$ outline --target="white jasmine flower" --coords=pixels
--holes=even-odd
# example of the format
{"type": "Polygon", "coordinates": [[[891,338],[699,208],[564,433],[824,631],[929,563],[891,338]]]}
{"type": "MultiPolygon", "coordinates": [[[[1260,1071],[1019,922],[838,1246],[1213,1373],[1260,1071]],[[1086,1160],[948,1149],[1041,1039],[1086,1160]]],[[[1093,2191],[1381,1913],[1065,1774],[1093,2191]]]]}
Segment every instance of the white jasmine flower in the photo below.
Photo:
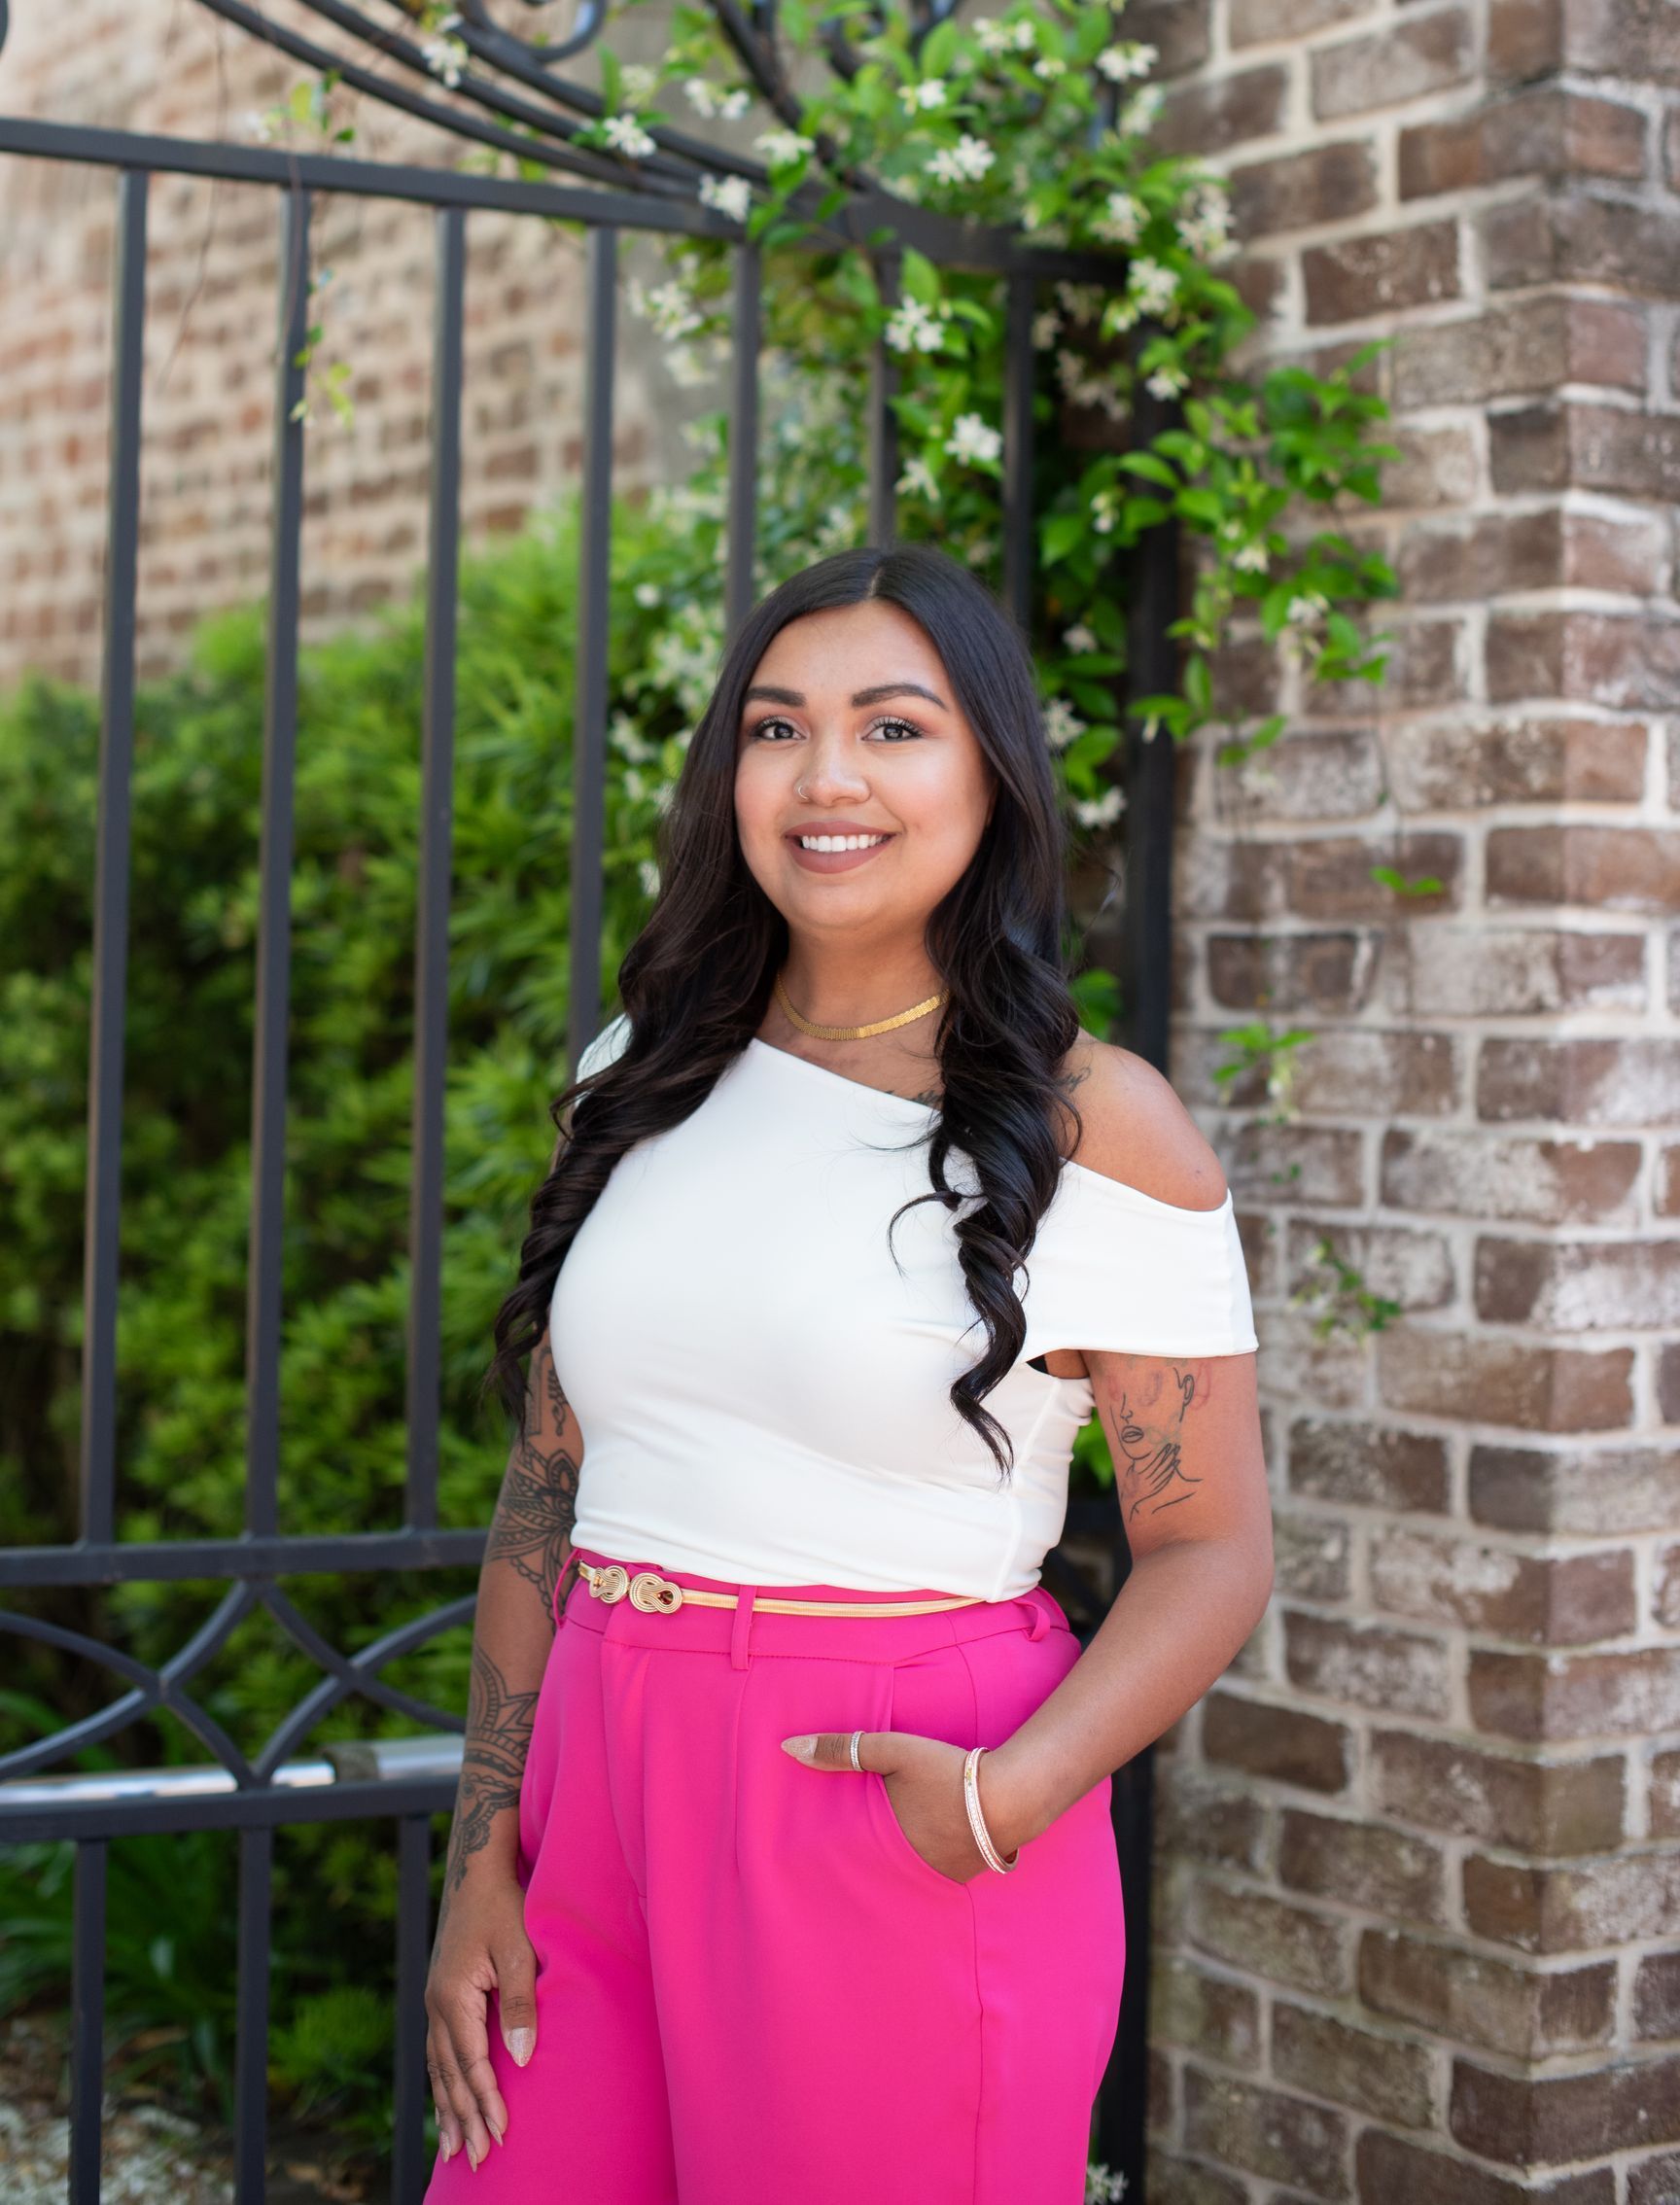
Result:
{"type": "Polygon", "coordinates": [[[626,713],[620,712],[613,715],[609,724],[609,739],[612,746],[634,764],[649,762],[656,754],[657,747],[643,737],[633,718],[626,713]]]}
{"type": "Polygon", "coordinates": [[[740,222],[746,221],[752,203],[751,188],[747,179],[736,176],[719,178],[707,174],[700,177],[699,195],[703,202],[718,210],[730,219],[740,222]]]}
{"type": "Polygon", "coordinates": [[[620,114],[607,118],[603,126],[608,144],[630,159],[644,158],[656,151],[655,141],[634,115],[620,114]]]}
{"type": "Polygon", "coordinates": [[[993,17],[974,18],[969,26],[982,51],[989,55],[997,56],[1009,52],[1014,44],[1012,31],[993,17]]]}
{"type": "Polygon", "coordinates": [[[739,120],[749,113],[752,104],[752,92],[742,86],[723,93],[718,100],[717,112],[719,118],[726,121],[739,120]]]}
{"type": "Polygon", "coordinates": [[[1077,800],[1074,809],[1080,824],[1089,828],[1100,828],[1113,823],[1125,809],[1126,801],[1124,792],[1116,786],[1110,785],[1099,798],[1077,800]]]}
{"type": "Polygon", "coordinates": [[[1173,364],[1166,364],[1156,369],[1147,377],[1145,387],[1151,395],[1162,400],[1171,400],[1188,387],[1189,378],[1182,368],[1173,364]]]}
{"type": "Polygon", "coordinates": [[[1327,600],[1317,592],[1305,592],[1290,599],[1286,612],[1286,619],[1291,626],[1310,626],[1328,610],[1327,600]]]}
{"type": "Polygon", "coordinates": [[[1024,18],[1009,26],[1012,46],[1019,51],[1031,51],[1036,47],[1036,28],[1031,18],[1024,18]]]}
{"type": "Polygon", "coordinates": [[[959,138],[955,147],[936,149],[926,165],[928,173],[938,182],[947,184],[981,180],[994,163],[996,156],[992,148],[965,131],[959,138]]]}
{"type": "Polygon", "coordinates": [[[754,141],[755,148],[764,153],[767,160],[772,166],[787,164],[799,158],[813,150],[814,141],[791,129],[775,129],[760,133],[754,141]]]}
{"type": "Polygon", "coordinates": [[[962,464],[978,461],[994,462],[999,457],[1002,447],[1002,433],[986,423],[978,413],[969,412],[959,415],[943,447],[962,464]]]}
{"type": "Polygon", "coordinates": [[[920,495],[931,502],[939,502],[939,493],[936,481],[925,457],[917,454],[907,462],[894,487],[900,495],[920,495]]]}
{"type": "Polygon", "coordinates": [[[1145,77],[1159,58],[1158,50],[1154,46],[1133,41],[1127,41],[1111,46],[1097,55],[1096,67],[1112,82],[1124,83],[1136,78],[1145,77]]]}
{"type": "Polygon", "coordinates": [[[1111,533],[1116,523],[1118,492],[1111,486],[1105,486],[1093,494],[1090,509],[1093,530],[1099,534],[1111,533]]]}
{"type": "Polygon", "coordinates": [[[649,609],[660,602],[661,592],[657,584],[649,581],[637,583],[633,592],[636,602],[643,607],[649,609]]]}
{"type": "Polygon", "coordinates": [[[1117,119],[1119,140],[1144,135],[1153,128],[1161,114],[1165,96],[1159,86],[1150,85],[1140,88],[1122,106],[1117,119]]]}
{"type": "Polygon", "coordinates": [[[703,317],[688,292],[674,278],[648,292],[638,280],[629,301],[637,313],[651,321],[658,334],[674,341],[702,327],[703,317]]]}
{"type": "Polygon", "coordinates": [[[1081,622],[1069,627],[1064,634],[1064,644],[1069,651],[1076,653],[1092,652],[1100,648],[1099,639],[1087,624],[1081,622]]]}
{"type": "Polygon", "coordinates": [[[1178,290],[1178,277],[1172,269],[1145,256],[1134,262],[1129,271],[1128,292],[1143,314],[1160,315],[1168,311],[1175,301],[1178,290]]]}
{"type": "Polygon", "coordinates": [[[683,87],[684,93],[698,113],[709,120],[715,118],[718,111],[719,89],[703,77],[686,80],[683,87]]]}
{"type": "Polygon", "coordinates": [[[974,540],[968,546],[964,555],[968,564],[974,568],[984,567],[996,557],[997,542],[995,538],[983,536],[974,540]]]}
{"type": "Polygon", "coordinates": [[[941,300],[937,316],[920,300],[909,298],[902,301],[889,317],[884,332],[890,348],[900,353],[911,352],[937,353],[942,347],[944,323],[950,319],[950,307],[941,300]]]}
{"type": "Polygon", "coordinates": [[[635,108],[645,107],[652,98],[658,82],[658,70],[647,64],[631,62],[621,65],[620,74],[621,85],[626,103],[635,108]]]}
{"type": "Polygon", "coordinates": [[[650,898],[658,895],[660,885],[659,868],[653,859],[644,859],[639,862],[638,871],[640,884],[645,894],[650,898]]]}
{"type": "Polygon", "coordinates": [[[1108,241],[1124,244],[1135,244],[1140,236],[1148,217],[1148,211],[1141,202],[1126,192],[1117,190],[1108,193],[1104,213],[1093,227],[1108,241]]]}
{"type": "Polygon", "coordinates": [[[1047,350],[1053,345],[1061,325],[1060,317],[1054,308],[1047,308],[1034,315],[1032,327],[1032,340],[1034,350],[1047,350]]]}
{"type": "Polygon", "coordinates": [[[946,104],[947,85],[944,79],[929,79],[921,82],[902,85],[898,88],[898,95],[908,112],[913,114],[921,110],[936,110],[946,104]]]}
{"type": "Polygon", "coordinates": [[[260,143],[273,143],[276,133],[273,114],[250,110],[244,115],[242,126],[245,134],[260,143]]]}
{"type": "Polygon", "coordinates": [[[1246,573],[1265,573],[1270,565],[1270,553],[1264,542],[1254,542],[1244,544],[1234,553],[1232,563],[1239,571],[1246,573]]]}
{"type": "Polygon", "coordinates": [[[1206,179],[1178,218],[1178,233],[1185,247],[1199,258],[1214,263],[1230,259],[1235,249],[1231,240],[1229,204],[1223,189],[1206,179]]]}
{"type": "Polygon", "coordinates": [[[471,58],[467,45],[456,36],[438,36],[424,41],[421,51],[429,71],[439,78],[448,88],[456,88],[471,58]]]}
{"type": "Polygon", "coordinates": [[[1033,74],[1041,80],[1053,82],[1064,76],[1067,70],[1067,63],[1061,56],[1045,55],[1038,58],[1033,65],[1033,74]]]}
{"type": "Polygon", "coordinates": [[[1042,719],[1049,748],[1057,752],[1065,750],[1084,729],[1084,724],[1077,717],[1066,698],[1056,697],[1046,702],[1042,709],[1042,719]]]}

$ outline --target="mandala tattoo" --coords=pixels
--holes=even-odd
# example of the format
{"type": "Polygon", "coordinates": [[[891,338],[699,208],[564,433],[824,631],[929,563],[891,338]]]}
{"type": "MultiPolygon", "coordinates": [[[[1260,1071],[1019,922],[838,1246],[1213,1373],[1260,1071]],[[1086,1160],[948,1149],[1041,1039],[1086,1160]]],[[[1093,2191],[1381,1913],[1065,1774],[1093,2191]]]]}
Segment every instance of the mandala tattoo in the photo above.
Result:
{"type": "MultiPolygon", "coordinates": [[[[570,1538],[575,1523],[579,1465],[569,1444],[569,1411],[545,1334],[534,1352],[522,1424],[508,1458],[486,1547],[484,1570],[494,1561],[504,1562],[539,1595],[542,1622],[552,1633],[557,1590],[577,1570],[570,1538]]],[[[482,1612],[473,1647],[462,1768],[448,1850],[444,1896],[459,1886],[473,1856],[489,1845],[499,1817],[517,1810],[540,1691],[516,1689],[483,1645],[482,1612]]],[[[541,1669],[540,1627],[534,1619],[517,1627],[532,1650],[518,1666],[541,1669]]]]}
{"type": "Polygon", "coordinates": [[[1118,1390],[1109,1408],[1110,1439],[1127,1521],[1146,1507],[1152,1515],[1191,1497],[1201,1482],[1183,1469],[1181,1431],[1184,1418],[1197,1396],[1198,1382],[1194,1368],[1171,1363],[1172,1382],[1157,1384],[1154,1399],[1145,1402],[1135,1385],[1118,1390]]]}
{"type": "Polygon", "coordinates": [[[576,1575],[569,1546],[576,1518],[579,1466],[567,1445],[568,1407],[545,1337],[539,1345],[522,1429],[510,1454],[488,1541],[486,1560],[506,1560],[535,1588],[546,1616],[556,1613],[555,1592],[563,1574],[576,1575]]]}
{"type": "Polygon", "coordinates": [[[466,1738],[450,1842],[446,1880],[451,1890],[459,1886],[471,1857],[489,1843],[495,1818],[507,1809],[517,1809],[539,1693],[510,1691],[499,1666],[477,1646],[473,1647],[466,1738]]]}

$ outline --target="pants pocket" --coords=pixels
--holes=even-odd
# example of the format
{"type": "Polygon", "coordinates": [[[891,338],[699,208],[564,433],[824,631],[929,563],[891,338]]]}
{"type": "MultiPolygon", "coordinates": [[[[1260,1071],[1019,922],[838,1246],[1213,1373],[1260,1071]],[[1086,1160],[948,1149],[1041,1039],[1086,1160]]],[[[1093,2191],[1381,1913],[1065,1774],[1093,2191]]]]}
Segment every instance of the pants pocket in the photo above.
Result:
{"type": "MultiPolygon", "coordinates": [[[[885,1729],[936,1738],[963,1749],[999,1747],[1055,1688],[1078,1657],[1078,1645],[1070,1632],[1053,1630],[1034,1639],[1026,1628],[956,1643],[892,1666],[885,1729]]],[[[979,1877],[998,1880],[996,1872],[982,1866],[968,1880],[952,1878],[922,1857],[899,1823],[884,1777],[873,1770],[866,1775],[873,1816],[889,1853],[929,1887],[948,1893],[962,1893],[979,1877]]]]}
{"type": "Polygon", "coordinates": [[[966,1887],[964,1881],[947,1875],[925,1859],[911,1841],[897,1818],[885,1779],[879,1771],[865,1771],[864,1778],[877,1827],[882,1830],[888,1848],[921,1879],[933,1883],[952,1893],[962,1893],[966,1887]]]}

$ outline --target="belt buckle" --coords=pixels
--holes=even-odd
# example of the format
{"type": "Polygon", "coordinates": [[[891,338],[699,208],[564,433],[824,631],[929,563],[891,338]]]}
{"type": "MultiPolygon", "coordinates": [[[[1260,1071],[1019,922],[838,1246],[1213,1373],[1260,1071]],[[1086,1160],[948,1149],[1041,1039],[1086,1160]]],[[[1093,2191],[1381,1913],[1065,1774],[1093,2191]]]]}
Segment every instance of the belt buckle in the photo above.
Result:
{"type": "Polygon", "coordinates": [[[651,1571],[643,1571],[629,1581],[628,1592],[632,1605],[645,1613],[672,1613],[682,1604],[683,1592],[681,1586],[651,1571]]]}
{"type": "Polygon", "coordinates": [[[589,1591],[592,1596],[609,1603],[614,1602],[622,1598],[629,1587],[628,1573],[621,1565],[612,1564],[601,1568],[588,1570],[587,1577],[589,1591]]]}

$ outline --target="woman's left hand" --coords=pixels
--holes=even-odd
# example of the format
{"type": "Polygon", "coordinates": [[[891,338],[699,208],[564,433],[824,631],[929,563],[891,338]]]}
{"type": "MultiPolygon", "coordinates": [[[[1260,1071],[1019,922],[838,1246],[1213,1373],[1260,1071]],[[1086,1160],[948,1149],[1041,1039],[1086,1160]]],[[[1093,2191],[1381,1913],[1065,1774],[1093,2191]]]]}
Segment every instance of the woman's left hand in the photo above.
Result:
{"type": "MultiPolygon", "coordinates": [[[[864,1770],[880,1773],[903,1835],[928,1865],[954,1881],[964,1882],[987,1868],[969,1825],[963,1795],[964,1748],[911,1732],[864,1731],[858,1736],[858,1757],[864,1770]]],[[[810,1734],[782,1740],[784,1750],[815,1769],[857,1777],[850,1753],[851,1732],[810,1734]]],[[[976,1770],[982,1815],[994,1847],[1007,1860],[1019,1840],[1007,1822],[1005,1806],[988,1788],[988,1756],[983,1755],[976,1770]]]]}

